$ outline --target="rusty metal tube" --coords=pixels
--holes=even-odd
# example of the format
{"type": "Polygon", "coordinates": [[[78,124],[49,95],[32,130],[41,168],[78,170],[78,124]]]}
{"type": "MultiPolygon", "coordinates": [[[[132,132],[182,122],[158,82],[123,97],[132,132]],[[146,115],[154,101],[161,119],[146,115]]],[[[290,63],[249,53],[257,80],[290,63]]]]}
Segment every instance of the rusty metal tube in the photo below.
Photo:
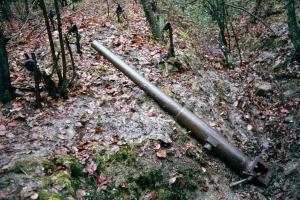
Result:
{"type": "MultiPolygon", "coordinates": [[[[189,110],[186,108],[181,106],[138,73],[131,67],[124,62],[117,56],[97,41],[92,41],[92,47],[100,53],[105,58],[143,90],[151,97],[167,112],[174,117],[177,122],[190,130],[193,136],[200,142],[210,149],[211,152],[217,156],[238,173],[246,175],[252,174],[253,176],[259,174],[261,178],[269,173],[267,165],[266,165],[258,159],[250,159],[244,154],[208,125],[202,120],[189,110]]],[[[267,177],[268,180],[261,180],[259,181],[266,185],[269,180],[267,177]]]]}

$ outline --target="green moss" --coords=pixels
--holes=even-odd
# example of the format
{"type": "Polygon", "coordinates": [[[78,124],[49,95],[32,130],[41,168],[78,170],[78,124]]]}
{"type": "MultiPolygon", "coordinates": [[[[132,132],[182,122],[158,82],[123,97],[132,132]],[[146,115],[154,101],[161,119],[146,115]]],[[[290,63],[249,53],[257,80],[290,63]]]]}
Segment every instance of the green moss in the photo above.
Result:
{"type": "Polygon", "coordinates": [[[98,69],[94,68],[91,73],[93,77],[94,76],[96,77],[100,77],[104,75],[105,75],[106,71],[106,70],[107,69],[103,68],[98,69]]]}
{"type": "Polygon", "coordinates": [[[72,180],[71,180],[72,178],[68,172],[63,170],[59,170],[61,171],[58,171],[54,174],[52,175],[50,181],[52,186],[53,185],[59,185],[67,189],[66,193],[74,193],[75,191],[73,187],[72,180]]]}
{"type": "Polygon", "coordinates": [[[45,170],[46,171],[49,169],[54,169],[55,166],[53,162],[49,160],[42,160],[41,163],[43,167],[45,170]]]}
{"type": "Polygon", "coordinates": [[[188,32],[184,30],[180,29],[178,29],[177,31],[178,37],[179,35],[179,38],[183,39],[183,40],[186,44],[188,47],[192,47],[193,46],[192,41],[190,37],[188,32]]]}
{"type": "MultiPolygon", "coordinates": [[[[286,44],[286,41],[281,39],[282,38],[264,38],[262,39],[257,39],[257,40],[252,42],[253,45],[250,48],[251,52],[252,51],[263,48],[271,48],[283,46],[286,44]]],[[[255,40],[254,38],[253,40],[255,40]]]]}
{"type": "Polygon", "coordinates": [[[113,165],[116,161],[117,162],[121,163],[126,166],[133,165],[135,162],[136,161],[134,152],[133,152],[131,147],[127,145],[123,146],[122,146],[117,153],[111,156],[110,160],[113,165]]]}
{"type": "Polygon", "coordinates": [[[75,159],[71,157],[67,156],[59,156],[54,159],[54,163],[57,165],[61,165],[65,166],[70,169],[72,177],[77,178],[83,175],[83,165],[82,165],[75,159]]]}
{"type": "Polygon", "coordinates": [[[39,164],[36,160],[18,160],[20,161],[16,161],[15,165],[14,163],[13,171],[16,173],[26,173],[26,174],[34,171],[35,169],[39,164]]]}
{"type": "Polygon", "coordinates": [[[160,186],[161,185],[163,180],[162,179],[163,175],[162,177],[161,171],[160,171],[156,169],[152,169],[144,171],[143,175],[137,178],[136,183],[143,189],[153,189],[160,186]]]}
{"type": "Polygon", "coordinates": [[[161,90],[167,95],[171,97],[173,96],[173,93],[170,88],[166,87],[161,88],[161,90]]]}
{"type": "Polygon", "coordinates": [[[268,39],[263,39],[262,42],[263,47],[269,48],[282,46],[287,43],[285,42],[287,41],[285,41],[280,38],[266,38],[268,39]]]}
{"type": "Polygon", "coordinates": [[[42,200],[62,200],[63,198],[58,194],[52,194],[45,191],[41,191],[39,194],[39,199],[42,200]]]}
{"type": "Polygon", "coordinates": [[[75,195],[76,190],[79,188],[81,182],[79,177],[83,176],[83,167],[78,161],[71,157],[65,156],[58,156],[52,161],[57,165],[61,165],[65,166],[65,167],[70,170],[61,170],[56,172],[50,176],[50,179],[44,179],[44,181],[43,181],[45,185],[59,185],[63,188],[65,188],[64,193],[64,195],[75,195]]]}
{"type": "Polygon", "coordinates": [[[15,173],[22,173],[34,176],[37,174],[35,172],[38,167],[39,167],[45,170],[49,169],[51,168],[52,170],[54,166],[52,162],[48,160],[32,157],[30,157],[22,160],[18,160],[14,165],[13,170],[15,173]]]}
{"type": "Polygon", "coordinates": [[[169,190],[171,189],[162,188],[158,190],[157,199],[158,200],[181,200],[186,199],[182,194],[169,190]]]}
{"type": "Polygon", "coordinates": [[[222,95],[226,94],[226,90],[225,89],[222,81],[218,80],[217,79],[214,83],[215,87],[216,90],[222,95]]]}
{"type": "MultiPolygon", "coordinates": [[[[126,194],[128,197],[130,194],[131,193],[127,190],[119,187],[117,189],[114,183],[113,185],[112,183],[107,185],[106,190],[100,197],[100,199],[111,200],[119,199],[123,199],[122,197],[126,194]]],[[[131,197],[130,199],[132,199],[131,197]]],[[[135,197],[134,199],[136,199],[135,197]]]]}
{"type": "Polygon", "coordinates": [[[137,104],[140,105],[141,105],[146,102],[149,101],[149,97],[145,95],[141,97],[142,98],[137,99],[137,104]]]}

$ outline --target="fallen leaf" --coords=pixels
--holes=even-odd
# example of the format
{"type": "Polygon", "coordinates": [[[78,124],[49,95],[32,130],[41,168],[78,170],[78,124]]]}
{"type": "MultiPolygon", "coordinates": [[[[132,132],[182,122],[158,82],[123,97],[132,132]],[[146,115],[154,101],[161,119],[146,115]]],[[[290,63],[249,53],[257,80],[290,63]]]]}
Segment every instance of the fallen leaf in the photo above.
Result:
{"type": "Polygon", "coordinates": [[[121,188],[128,189],[129,187],[127,183],[122,183],[120,186],[121,188]]]}
{"type": "Polygon", "coordinates": [[[126,193],[123,193],[122,196],[122,200],[128,200],[128,197],[126,193]]]}
{"type": "Polygon", "coordinates": [[[7,132],[7,131],[4,125],[0,125],[0,136],[5,136],[7,132]]]}
{"type": "Polygon", "coordinates": [[[86,198],[84,198],[87,194],[88,193],[84,190],[81,189],[77,190],[77,194],[76,192],[77,196],[77,199],[79,200],[83,200],[86,198]]]}
{"type": "Polygon", "coordinates": [[[178,185],[180,189],[183,189],[185,185],[185,181],[183,177],[180,177],[176,180],[178,180],[178,185]]]}
{"type": "Polygon", "coordinates": [[[97,184],[99,188],[100,187],[106,184],[107,183],[107,179],[106,176],[100,175],[97,180],[97,184]]]}
{"type": "Polygon", "coordinates": [[[202,187],[201,191],[204,192],[208,192],[209,188],[208,186],[203,186],[205,187],[202,187]]]}
{"type": "Polygon", "coordinates": [[[103,129],[99,127],[96,127],[95,129],[95,133],[99,134],[103,132],[103,129]]]}
{"type": "Polygon", "coordinates": [[[119,142],[119,136],[116,134],[114,134],[111,138],[111,144],[115,144],[119,142]]]}
{"type": "Polygon", "coordinates": [[[22,123],[18,120],[14,120],[10,122],[9,122],[7,126],[9,127],[13,127],[18,126],[22,123]]]}
{"type": "Polygon", "coordinates": [[[56,171],[65,170],[66,168],[66,167],[62,165],[58,165],[55,170],[56,171]]]}
{"type": "Polygon", "coordinates": [[[85,167],[84,171],[90,174],[92,174],[96,171],[97,167],[97,164],[93,161],[92,161],[85,167]]]}
{"type": "Polygon", "coordinates": [[[156,153],[157,157],[162,158],[166,158],[166,151],[165,150],[159,149],[156,153]]]}
{"type": "Polygon", "coordinates": [[[150,117],[154,117],[157,116],[157,113],[153,111],[149,111],[151,112],[148,112],[148,116],[150,117]]]}
{"type": "Polygon", "coordinates": [[[153,191],[148,193],[147,194],[145,198],[145,200],[155,200],[157,197],[157,192],[153,191]]]}

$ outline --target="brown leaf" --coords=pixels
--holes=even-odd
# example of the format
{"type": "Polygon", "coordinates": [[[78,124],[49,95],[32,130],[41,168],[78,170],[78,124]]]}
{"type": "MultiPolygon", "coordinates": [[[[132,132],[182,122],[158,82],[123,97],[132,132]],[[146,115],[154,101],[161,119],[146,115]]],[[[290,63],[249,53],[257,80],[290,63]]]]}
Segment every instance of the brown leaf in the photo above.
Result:
{"type": "Polygon", "coordinates": [[[157,157],[162,158],[166,158],[166,151],[165,150],[159,149],[156,153],[157,157]]]}
{"type": "Polygon", "coordinates": [[[288,114],[289,112],[287,109],[283,108],[282,109],[281,107],[280,112],[284,114],[288,114]]]}
{"type": "Polygon", "coordinates": [[[102,175],[100,175],[97,180],[97,184],[99,188],[100,187],[106,184],[107,183],[107,179],[106,176],[102,175]]]}
{"type": "Polygon", "coordinates": [[[18,120],[11,120],[13,121],[9,122],[7,126],[9,127],[13,127],[18,126],[22,123],[18,120]]]}
{"type": "Polygon", "coordinates": [[[204,192],[208,192],[209,188],[208,186],[203,186],[205,187],[202,187],[201,191],[204,192]]]}
{"type": "Polygon", "coordinates": [[[55,170],[56,171],[65,170],[66,168],[66,167],[62,165],[58,165],[55,170]]]}
{"type": "Polygon", "coordinates": [[[95,133],[99,134],[103,132],[103,129],[99,127],[96,127],[95,129],[95,133]]]}
{"type": "Polygon", "coordinates": [[[119,136],[116,134],[114,134],[111,138],[111,144],[115,144],[119,142],[119,136]]]}
{"type": "Polygon", "coordinates": [[[178,185],[180,189],[183,189],[185,185],[185,181],[183,177],[180,177],[176,180],[178,180],[178,185]]]}
{"type": "Polygon", "coordinates": [[[0,136],[2,136],[6,135],[7,131],[4,125],[0,125],[0,136]]]}
{"type": "Polygon", "coordinates": [[[129,187],[127,183],[122,183],[120,186],[121,188],[128,189],[129,187]]]}
{"type": "Polygon", "coordinates": [[[157,113],[153,111],[149,111],[151,112],[148,112],[148,116],[150,117],[154,117],[157,116],[157,113]]]}
{"type": "Polygon", "coordinates": [[[97,164],[93,161],[92,161],[85,167],[84,171],[90,174],[92,174],[96,171],[97,167],[97,164]]]}
{"type": "Polygon", "coordinates": [[[147,193],[147,194],[145,198],[145,200],[155,200],[157,197],[157,192],[155,191],[154,191],[147,193]]]}
{"type": "Polygon", "coordinates": [[[128,197],[126,193],[123,193],[122,196],[122,200],[128,200],[128,197]]]}

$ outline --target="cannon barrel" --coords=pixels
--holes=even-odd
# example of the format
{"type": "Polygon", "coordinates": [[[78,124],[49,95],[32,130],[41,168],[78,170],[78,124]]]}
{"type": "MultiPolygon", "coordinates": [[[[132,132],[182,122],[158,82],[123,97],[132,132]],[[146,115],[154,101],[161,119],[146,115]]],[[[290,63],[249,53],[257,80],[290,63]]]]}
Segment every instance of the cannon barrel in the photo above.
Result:
{"type": "Polygon", "coordinates": [[[191,133],[199,142],[203,144],[205,148],[225,162],[229,166],[238,173],[243,176],[253,176],[255,180],[257,180],[264,185],[267,186],[271,177],[271,171],[267,164],[263,163],[259,157],[252,159],[249,158],[229,142],[201,119],[185,107],[181,106],[151,83],[109,50],[98,42],[93,40],[92,47],[100,53],[105,58],[143,90],[151,97],[167,112],[174,117],[177,122],[191,131],[191,133]]]}

